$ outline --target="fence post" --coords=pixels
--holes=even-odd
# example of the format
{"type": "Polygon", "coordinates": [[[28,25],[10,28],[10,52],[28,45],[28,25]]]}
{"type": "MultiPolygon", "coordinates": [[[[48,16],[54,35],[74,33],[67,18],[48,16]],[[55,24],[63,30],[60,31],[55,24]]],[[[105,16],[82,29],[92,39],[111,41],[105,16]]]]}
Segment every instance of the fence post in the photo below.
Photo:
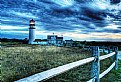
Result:
{"type": "Polygon", "coordinates": [[[99,76],[100,72],[100,64],[99,55],[100,57],[99,47],[97,46],[93,46],[91,47],[92,49],[92,56],[96,58],[95,59],[92,63],[91,70],[91,78],[96,78],[92,81],[95,82],[100,82],[99,76]]]}
{"type": "Polygon", "coordinates": [[[103,54],[105,51],[105,46],[103,46],[103,54]]]}
{"type": "Polygon", "coordinates": [[[114,47],[114,50],[116,54],[114,55],[115,67],[116,71],[118,68],[118,47],[114,47]]]}

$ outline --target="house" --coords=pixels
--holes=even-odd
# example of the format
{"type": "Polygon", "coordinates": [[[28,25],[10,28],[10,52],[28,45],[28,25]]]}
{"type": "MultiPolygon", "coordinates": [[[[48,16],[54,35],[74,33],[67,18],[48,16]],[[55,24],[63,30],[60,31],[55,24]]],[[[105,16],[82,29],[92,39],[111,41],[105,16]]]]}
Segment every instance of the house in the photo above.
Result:
{"type": "Polygon", "coordinates": [[[47,36],[48,44],[49,45],[56,45],[56,43],[57,35],[49,35],[47,36]]]}
{"type": "Polygon", "coordinates": [[[48,45],[61,46],[63,46],[63,37],[59,37],[56,35],[49,35],[47,36],[48,44],[48,45]]]}
{"type": "Polygon", "coordinates": [[[57,46],[63,46],[63,37],[57,37],[57,38],[56,42],[57,46]]]}

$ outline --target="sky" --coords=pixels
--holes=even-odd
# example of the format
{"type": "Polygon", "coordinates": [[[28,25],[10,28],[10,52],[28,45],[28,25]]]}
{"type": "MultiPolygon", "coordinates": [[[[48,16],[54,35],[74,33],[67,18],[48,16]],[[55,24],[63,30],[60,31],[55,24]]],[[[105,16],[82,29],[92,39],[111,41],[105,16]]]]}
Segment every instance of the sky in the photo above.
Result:
{"type": "Polygon", "coordinates": [[[28,38],[29,34],[29,29],[28,31],[29,25],[29,20],[34,19],[36,24],[36,39],[43,39],[47,38],[47,35],[51,35],[54,33],[55,35],[62,36],[66,39],[70,39],[82,41],[86,40],[89,41],[121,41],[121,0],[0,0],[0,38],[14,38],[21,39],[28,38]]]}

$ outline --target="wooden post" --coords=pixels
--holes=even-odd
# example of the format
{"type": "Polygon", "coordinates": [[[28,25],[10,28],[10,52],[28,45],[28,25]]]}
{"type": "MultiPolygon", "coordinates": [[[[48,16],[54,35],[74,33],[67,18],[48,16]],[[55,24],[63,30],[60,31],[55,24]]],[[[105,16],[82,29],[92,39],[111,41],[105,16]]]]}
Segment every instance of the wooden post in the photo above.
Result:
{"type": "Polygon", "coordinates": [[[118,47],[114,47],[114,50],[116,54],[114,55],[115,67],[116,71],[118,68],[118,47]]]}
{"type": "Polygon", "coordinates": [[[91,70],[91,78],[96,78],[92,81],[95,82],[100,82],[99,76],[100,72],[100,64],[99,55],[100,57],[99,47],[98,46],[94,46],[90,48],[92,48],[92,56],[96,58],[95,59],[92,63],[91,70]]]}

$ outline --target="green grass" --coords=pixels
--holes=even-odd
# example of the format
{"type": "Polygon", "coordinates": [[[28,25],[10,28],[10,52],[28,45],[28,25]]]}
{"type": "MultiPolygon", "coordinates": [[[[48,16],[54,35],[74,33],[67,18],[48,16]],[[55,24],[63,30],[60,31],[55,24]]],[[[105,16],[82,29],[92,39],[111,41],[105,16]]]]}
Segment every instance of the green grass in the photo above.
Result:
{"type": "MultiPolygon", "coordinates": [[[[0,61],[1,63],[0,67],[1,71],[0,78],[1,82],[12,82],[19,79],[26,77],[27,77],[36,73],[41,73],[39,72],[45,71],[49,69],[63,65],[76,61],[90,57],[91,53],[91,52],[86,50],[75,48],[69,48],[50,46],[42,46],[36,45],[32,46],[30,45],[26,45],[20,44],[22,45],[14,45],[14,47],[5,47],[0,49],[0,61]]],[[[87,63],[89,64],[83,65],[74,69],[68,71],[53,78],[46,81],[47,82],[85,82],[90,79],[90,77],[91,63],[87,63]]],[[[114,70],[110,72],[112,73],[107,74],[102,80],[101,78],[101,82],[121,82],[117,80],[121,79],[119,77],[121,73],[121,69],[117,69],[119,70],[117,71],[114,70]],[[113,80],[111,78],[115,79],[112,81],[109,80],[113,80]],[[120,74],[117,73],[119,72],[120,74]],[[118,74],[119,76],[116,75],[118,74]]],[[[108,59],[101,61],[101,72],[102,72],[108,68],[111,64],[113,59],[109,58],[108,59]]],[[[101,53],[101,55],[103,54],[105,53],[101,53]]],[[[120,62],[119,64],[121,64],[120,62]]]]}
{"type": "Polygon", "coordinates": [[[118,65],[119,65],[117,70],[113,70],[115,69],[111,70],[111,72],[110,72],[105,76],[101,79],[101,82],[121,82],[121,60],[120,60],[118,65]]]}
{"type": "Polygon", "coordinates": [[[83,59],[89,57],[89,54],[91,54],[87,51],[75,48],[65,48],[61,47],[45,46],[38,46],[34,45],[36,46],[26,47],[11,47],[1,48],[0,50],[1,60],[1,76],[0,78],[2,82],[11,82],[34,74],[40,72],[56,67],[72,62],[83,59]]]}

